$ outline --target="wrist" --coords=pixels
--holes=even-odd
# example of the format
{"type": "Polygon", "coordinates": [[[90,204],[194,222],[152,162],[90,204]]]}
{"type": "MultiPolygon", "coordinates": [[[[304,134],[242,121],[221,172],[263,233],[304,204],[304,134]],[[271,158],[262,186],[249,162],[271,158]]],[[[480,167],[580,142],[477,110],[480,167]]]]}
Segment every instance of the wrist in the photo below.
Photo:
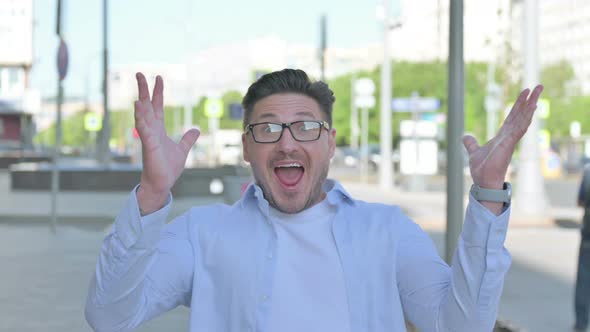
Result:
{"type": "Polygon", "coordinates": [[[141,215],[143,216],[154,212],[159,210],[167,204],[170,193],[170,190],[164,191],[157,191],[153,190],[148,186],[140,183],[140,184],[137,190],[136,195],[141,215]]]}
{"type": "Polygon", "coordinates": [[[512,194],[512,188],[509,182],[505,182],[500,186],[495,183],[488,182],[484,184],[473,183],[469,194],[496,215],[499,215],[510,202],[512,194]]]}
{"type": "Polygon", "coordinates": [[[504,183],[506,183],[502,180],[494,180],[490,181],[490,180],[475,181],[475,179],[473,183],[477,185],[482,188],[487,189],[500,190],[504,189],[504,183]]]}

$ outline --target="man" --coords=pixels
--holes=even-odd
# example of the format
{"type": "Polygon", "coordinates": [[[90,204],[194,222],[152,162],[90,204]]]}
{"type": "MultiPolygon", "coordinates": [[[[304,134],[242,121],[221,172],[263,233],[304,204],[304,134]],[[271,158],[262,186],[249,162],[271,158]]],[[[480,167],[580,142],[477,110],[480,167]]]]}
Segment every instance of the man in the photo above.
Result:
{"type": "Polygon", "coordinates": [[[330,158],[334,155],[336,130],[331,127],[333,94],[324,82],[311,82],[303,71],[287,69],[265,75],[251,86],[243,100],[244,111],[243,158],[250,163],[255,180],[236,204],[195,207],[169,224],[165,223],[171,200],[170,189],[181,174],[188,151],[198,138],[198,130],[189,130],[177,145],[166,135],[163,122],[162,79],[157,77],[151,101],[144,75],[137,74],[139,99],[135,104],[136,127],[142,142],[144,168],[139,185],[131,194],[104,243],[90,287],[86,308],[87,321],[96,331],[128,331],[145,321],[180,305],[190,306],[190,331],[351,331],[405,331],[404,319],[408,319],[422,331],[492,331],[505,275],[511,259],[503,245],[509,218],[509,200],[502,198],[506,171],[516,144],[530,124],[542,86],[523,91],[496,137],[481,148],[473,137],[465,137],[464,143],[470,156],[470,168],[476,189],[471,196],[460,241],[451,268],[441,259],[428,236],[396,207],[354,200],[338,182],[327,179],[330,158]]]}
{"type": "Polygon", "coordinates": [[[575,300],[574,304],[575,314],[575,322],[574,331],[579,332],[586,331],[589,323],[590,305],[590,164],[584,167],[583,176],[578,195],[578,206],[584,208],[583,224],[581,232],[581,239],[578,260],[578,267],[575,291],[575,300]]]}

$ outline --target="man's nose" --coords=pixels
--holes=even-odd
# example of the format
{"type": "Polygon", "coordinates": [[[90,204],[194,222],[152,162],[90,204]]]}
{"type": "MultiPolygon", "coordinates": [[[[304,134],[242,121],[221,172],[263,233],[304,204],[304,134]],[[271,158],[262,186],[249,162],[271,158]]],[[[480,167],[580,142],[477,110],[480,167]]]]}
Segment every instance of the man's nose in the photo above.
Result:
{"type": "Polygon", "coordinates": [[[294,138],[290,130],[290,128],[285,128],[282,135],[280,139],[277,143],[278,149],[284,152],[288,152],[292,151],[296,149],[298,145],[298,143],[294,138]]]}

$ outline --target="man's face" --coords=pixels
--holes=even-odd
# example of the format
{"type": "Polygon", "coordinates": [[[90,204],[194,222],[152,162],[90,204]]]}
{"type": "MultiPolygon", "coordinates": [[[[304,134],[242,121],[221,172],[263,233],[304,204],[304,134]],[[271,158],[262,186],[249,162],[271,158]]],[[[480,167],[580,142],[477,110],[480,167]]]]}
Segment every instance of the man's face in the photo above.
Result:
{"type": "MultiPolygon", "coordinates": [[[[285,128],[280,141],[273,143],[258,143],[254,141],[251,131],[242,136],[244,159],[251,164],[256,183],[262,188],[265,197],[274,208],[286,213],[297,213],[318,203],[325,197],[322,186],[327,176],[330,160],[333,156],[335,148],[335,129],[328,131],[322,128],[319,139],[314,141],[300,142],[294,139],[289,129],[285,128]]],[[[282,93],[272,95],[259,100],[254,106],[248,123],[253,124],[263,122],[286,123],[307,120],[324,121],[326,117],[315,100],[305,95],[293,93],[282,93]]]]}

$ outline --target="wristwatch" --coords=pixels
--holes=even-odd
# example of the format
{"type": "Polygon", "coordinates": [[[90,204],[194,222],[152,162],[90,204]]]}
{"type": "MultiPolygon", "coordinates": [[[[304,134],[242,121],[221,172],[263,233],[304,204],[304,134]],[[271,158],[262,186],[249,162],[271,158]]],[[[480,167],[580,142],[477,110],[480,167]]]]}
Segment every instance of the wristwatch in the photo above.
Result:
{"type": "Polygon", "coordinates": [[[488,189],[483,188],[476,184],[472,184],[470,191],[471,195],[478,201],[499,202],[506,204],[510,203],[512,194],[512,188],[510,182],[504,182],[502,190],[488,189]]]}

